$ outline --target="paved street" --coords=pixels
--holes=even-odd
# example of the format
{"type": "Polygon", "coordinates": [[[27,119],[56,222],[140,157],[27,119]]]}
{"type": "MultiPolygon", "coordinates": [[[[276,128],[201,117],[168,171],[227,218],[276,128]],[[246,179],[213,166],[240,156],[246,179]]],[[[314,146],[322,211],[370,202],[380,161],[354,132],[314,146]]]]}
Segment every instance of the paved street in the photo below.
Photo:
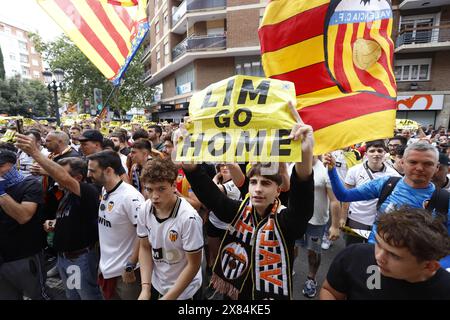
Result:
{"type": "MultiPolygon", "coordinates": [[[[297,300],[311,300],[305,297],[302,293],[303,284],[306,280],[308,269],[307,253],[305,249],[301,249],[299,255],[294,263],[294,267],[295,275],[293,279],[294,283],[294,299],[297,300]]],[[[328,271],[329,266],[336,255],[345,247],[345,243],[341,236],[339,240],[334,242],[332,246],[327,250],[322,250],[322,258],[321,265],[318,272],[317,279],[319,285],[318,292],[319,294],[320,287],[324,280],[328,271]]],[[[317,295],[315,299],[318,299],[318,295],[317,295]]]]}
{"type": "MultiPolygon", "coordinates": [[[[293,279],[294,283],[294,300],[309,300],[308,298],[304,297],[301,291],[308,272],[308,266],[306,250],[302,249],[294,264],[295,275],[293,279]]],[[[321,265],[317,276],[317,280],[320,286],[324,280],[330,264],[337,253],[345,247],[342,237],[337,241],[327,250],[323,252],[321,265]]],[[[54,299],[60,300],[65,298],[64,290],[62,284],[62,282],[58,276],[47,278],[47,284],[49,287],[49,295],[54,299]]],[[[318,297],[314,298],[318,300],[318,297]]]]}

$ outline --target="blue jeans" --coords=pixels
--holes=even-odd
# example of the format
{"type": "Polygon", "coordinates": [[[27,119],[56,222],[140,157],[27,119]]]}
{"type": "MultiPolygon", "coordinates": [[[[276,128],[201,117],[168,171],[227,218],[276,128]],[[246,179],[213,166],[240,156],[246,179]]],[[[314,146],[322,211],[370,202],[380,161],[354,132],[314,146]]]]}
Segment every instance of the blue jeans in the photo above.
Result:
{"type": "Polygon", "coordinates": [[[97,269],[99,258],[96,250],[95,249],[81,255],[75,259],[68,259],[59,254],[58,253],[57,267],[65,288],[66,296],[68,300],[103,300],[103,296],[97,282],[97,269]]]}
{"type": "Polygon", "coordinates": [[[309,223],[308,224],[304,236],[302,239],[297,239],[295,243],[295,244],[299,246],[306,247],[308,250],[313,251],[320,255],[321,251],[321,248],[322,238],[327,228],[327,225],[313,225],[309,223]]]}

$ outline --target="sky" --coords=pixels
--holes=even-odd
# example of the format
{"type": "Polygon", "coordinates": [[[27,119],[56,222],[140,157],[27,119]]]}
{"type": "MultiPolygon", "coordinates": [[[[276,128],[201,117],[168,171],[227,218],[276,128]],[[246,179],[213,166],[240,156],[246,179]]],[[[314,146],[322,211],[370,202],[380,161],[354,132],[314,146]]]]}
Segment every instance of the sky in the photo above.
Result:
{"type": "Polygon", "coordinates": [[[38,32],[45,41],[51,41],[63,33],[62,29],[52,20],[38,4],[36,0],[15,0],[9,1],[1,1],[0,20],[1,21],[26,30],[34,32],[38,32]]]}

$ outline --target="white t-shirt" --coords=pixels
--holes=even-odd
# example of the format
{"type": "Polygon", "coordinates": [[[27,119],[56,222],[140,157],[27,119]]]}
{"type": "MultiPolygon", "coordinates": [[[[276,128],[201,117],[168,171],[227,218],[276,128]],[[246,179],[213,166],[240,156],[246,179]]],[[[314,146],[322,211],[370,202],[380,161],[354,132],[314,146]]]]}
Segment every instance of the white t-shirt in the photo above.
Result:
{"type": "Polygon", "coordinates": [[[323,164],[319,159],[313,167],[314,175],[314,212],[312,217],[309,221],[310,224],[315,225],[324,225],[328,222],[329,216],[329,200],[327,194],[327,188],[331,190],[331,184],[328,175],[327,170],[323,164]]]}
{"type": "MultiPolygon", "coordinates": [[[[232,180],[230,180],[223,184],[224,189],[225,189],[226,194],[229,198],[234,200],[238,200],[241,198],[241,194],[239,188],[237,188],[237,187],[232,180]]],[[[223,222],[211,211],[209,214],[209,220],[216,228],[224,230],[227,230],[228,226],[228,223],[223,222]]]]}
{"type": "Polygon", "coordinates": [[[127,175],[128,175],[127,159],[127,156],[123,155],[124,154],[119,153],[120,158],[122,163],[122,165],[127,175]]]}
{"type": "Polygon", "coordinates": [[[343,150],[339,150],[331,152],[332,156],[335,158],[336,166],[336,170],[341,181],[344,181],[348,170],[345,156],[343,150]]]}
{"type": "MultiPolygon", "coordinates": [[[[368,170],[374,179],[385,176],[400,176],[398,172],[385,164],[383,170],[379,172],[372,172],[369,168],[365,169],[364,165],[367,164],[367,160],[364,163],[356,165],[348,170],[347,175],[345,179],[345,183],[357,187],[366,183],[372,180],[369,175],[368,170]]],[[[376,206],[378,199],[372,199],[372,200],[352,202],[350,203],[348,217],[352,220],[369,226],[373,224],[376,217],[377,211],[376,206]]]]}
{"type": "MultiPolygon", "coordinates": [[[[26,177],[32,174],[29,171],[32,164],[35,163],[34,159],[23,151],[19,151],[17,162],[18,168],[22,175],[26,177]]],[[[47,149],[42,147],[40,151],[45,157],[48,157],[49,153],[47,149]]]]}
{"type": "Polygon", "coordinates": [[[122,182],[117,189],[107,195],[105,188],[102,191],[102,199],[100,203],[98,223],[99,228],[100,258],[99,268],[105,279],[116,277],[122,274],[128,260],[132,253],[136,238],[136,227],[139,211],[145,200],[141,193],[132,186],[124,182],[122,182]]]}
{"type": "MultiPolygon", "coordinates": [[[[195,209],[183,198],[178,198],[170,217],[164,220],[157,219],[153,212],[153,208],[150,200],[147,200],[139,213],[137,231],[139,237],[143,238],[147,237],[151,246],[153,261],[153,270],[151,284],[158,292],[164,295],[173,287],[180,274],[187,265],[187,261],[186,252],[196,252],[202,249],[204,245],[202,227],[202,220],[195,209]]],[[[182,300],[190,299],[200,289],[202,282],[201,268],[200,268],[192,281],[180,295],[177,299],[182,300]]]]}

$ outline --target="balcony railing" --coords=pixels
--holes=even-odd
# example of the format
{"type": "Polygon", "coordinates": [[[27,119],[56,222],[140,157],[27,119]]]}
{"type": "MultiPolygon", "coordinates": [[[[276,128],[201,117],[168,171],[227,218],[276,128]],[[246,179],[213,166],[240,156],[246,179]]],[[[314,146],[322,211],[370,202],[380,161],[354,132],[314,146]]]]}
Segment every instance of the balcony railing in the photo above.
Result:
{"type": "Polygon", "coordinates": [[[172,26],[176,25],[177,22],[188,12],[201,10],[217,8],[226,8],[226,0],[184,0],[180,5],[173,13],[172,18],[172,26]]]}
{"type": "Polygon", "coordinates": [[[226,48],[226,35],[211,35],[209,36],[192,36],[185,39],[176,46],[174,48],[172,51],[172,59],[173,61],[182,55],[187,52],[196,51],[200,51],[212,49],[221,49],[226,48]]]}
{"type": "Polygon", "coordinates": [[[141,62],[145,61],[146,59],[149,55],[151,51],[151,47],[152,46],[148,45],[144,47],[143,53],[141,57],[141,62]]]}
{"type": "Polygon", "coordinates": [[[152,76],[151,70],[147,70],[149,71],[146,71],[142,77],[142,80],[145,81],[151,78],[152,76]]]}
{"type": "Polygon", "coordinates": [[[438,26],[426,27],[406,28],[402,30],[397,38],[396,45],[398,47],[403,45],[420,44],[427,44],[445,42],[450,41],[450,21],[441,21],[441,25],[438,26]]]}

